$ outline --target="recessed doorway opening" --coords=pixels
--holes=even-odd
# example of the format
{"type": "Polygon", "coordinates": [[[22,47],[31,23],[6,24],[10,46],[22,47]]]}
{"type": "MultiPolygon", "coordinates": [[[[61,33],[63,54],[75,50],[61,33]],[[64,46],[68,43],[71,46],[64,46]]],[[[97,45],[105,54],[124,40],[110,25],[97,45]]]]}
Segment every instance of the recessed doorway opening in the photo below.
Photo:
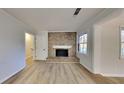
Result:
{"type": "Polygon", "coordinates": [[[34,39],[34,35],[27,33],[25,33],[25,52],[26,64],[32,64],[33,63],[32,60],[34,59],[35,53],[35,48],[34,39]]]}

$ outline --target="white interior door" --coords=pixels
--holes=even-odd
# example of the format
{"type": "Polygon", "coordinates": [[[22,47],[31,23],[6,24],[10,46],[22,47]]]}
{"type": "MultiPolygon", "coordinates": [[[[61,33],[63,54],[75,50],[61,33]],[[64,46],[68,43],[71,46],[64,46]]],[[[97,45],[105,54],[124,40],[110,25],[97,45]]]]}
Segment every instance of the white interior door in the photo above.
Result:
{"type": "Polygon", "coordinates": [[[36,60],[46,60],[46,59],[48,56],[48,32],[41,32],[37,34],[36,37],[36,60]]]}

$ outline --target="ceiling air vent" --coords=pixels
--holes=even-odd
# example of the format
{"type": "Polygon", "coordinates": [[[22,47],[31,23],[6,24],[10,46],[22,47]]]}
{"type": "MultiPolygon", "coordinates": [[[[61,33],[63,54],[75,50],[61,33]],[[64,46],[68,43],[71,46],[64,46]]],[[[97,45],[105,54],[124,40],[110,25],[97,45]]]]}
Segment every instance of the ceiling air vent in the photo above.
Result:
{"type": "Polygon", "coordinates": [[[77,8],[74,14],[74,15],[78,15],[81,9],[82,8],[77,8]]]}

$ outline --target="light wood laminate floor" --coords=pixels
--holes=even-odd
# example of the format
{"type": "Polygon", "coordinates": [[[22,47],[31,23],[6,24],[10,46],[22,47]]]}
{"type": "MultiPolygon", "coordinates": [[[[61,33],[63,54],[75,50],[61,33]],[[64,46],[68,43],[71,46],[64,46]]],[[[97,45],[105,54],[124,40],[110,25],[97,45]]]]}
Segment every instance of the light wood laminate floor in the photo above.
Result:
{"type": "Polygon", "coordinates": [[[49,57],[46,61],[46,63],[79,63],[79,59],[76,57],[49,57]]]}
{"type": "Polygon", "coordinates": [[[23,70],[5,82],[3,83],[6,84],[95,84],[93,83],[100,84],[105,84],[124,83],[124,78],[112,78],[104,77],[100,75],[95,75],[87,71],[83,66],[78,63],[47,63],[39,61],[35,61],[37,62],[32,62],[23,70]]]}

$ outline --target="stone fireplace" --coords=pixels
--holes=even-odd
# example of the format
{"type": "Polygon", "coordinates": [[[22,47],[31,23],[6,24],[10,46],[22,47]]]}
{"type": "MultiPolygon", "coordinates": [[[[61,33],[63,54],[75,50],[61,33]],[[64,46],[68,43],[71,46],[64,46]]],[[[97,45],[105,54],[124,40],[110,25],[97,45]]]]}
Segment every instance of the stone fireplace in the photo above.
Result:
{"type": "Polygon", "coordinates": [[[48,35],[48,57],[62,57],[60,56],[67,57],[75,57],[76,53],[76,32],[49,32],[48,35]]]}
{"type": "Polygon", "coordinates": [[[73,47],[72,46],[62,45],[54,45],[53,47],[55,51],[54,50],[55,54],[54,56],[57,57],[68,57],[69,55],[69,49],[73,47]]]}

